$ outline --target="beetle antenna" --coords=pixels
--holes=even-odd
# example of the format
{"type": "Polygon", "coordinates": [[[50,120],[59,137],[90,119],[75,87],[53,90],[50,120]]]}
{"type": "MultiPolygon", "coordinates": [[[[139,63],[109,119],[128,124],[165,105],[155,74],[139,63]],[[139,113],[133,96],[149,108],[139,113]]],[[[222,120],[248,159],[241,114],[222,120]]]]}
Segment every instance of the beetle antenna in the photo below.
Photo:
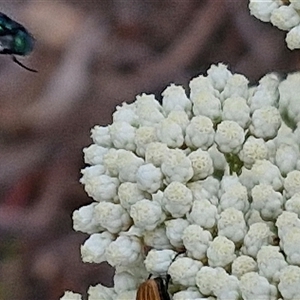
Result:
{"type": "Polygon", "coordinates": [[[37,70],[33,69],[30,68],[24,65],[19,61],[17,59],[13,54],[12,56],[12,60],[20,66],[25,69],[32,72],[38,72],[37,70]]]}

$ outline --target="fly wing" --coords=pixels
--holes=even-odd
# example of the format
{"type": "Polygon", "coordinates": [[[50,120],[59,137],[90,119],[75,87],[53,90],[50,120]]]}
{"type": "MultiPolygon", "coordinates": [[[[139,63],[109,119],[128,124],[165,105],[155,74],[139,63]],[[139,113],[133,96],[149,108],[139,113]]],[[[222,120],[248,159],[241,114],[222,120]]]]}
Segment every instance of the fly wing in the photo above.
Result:
{"type": "Polygon", "coordinates": [[[12,48],[14,40],[14,38],[13,36],[8,34],[4,35],[1,35],[0,33],[0,54],[10,54],[14,53],[13,49],[12,48]]]}
{"type": "Polygon", "coordinates": [[[12,35],[16,33],[18,31],[22,31],[27,32],[26,28],[24,26],[8,17],[8,16],[0,12],[0,35],[12,34],[12,35]]]}
{"type": "Polygon", "coordinates": [[[31,34],[27,31],[25,27],[19,23],[11,19],[4,14],[0,12],[0,54],[7,54],[26,55],[30,53],[33,49],[34,43],[34,39],[31,34]]]}

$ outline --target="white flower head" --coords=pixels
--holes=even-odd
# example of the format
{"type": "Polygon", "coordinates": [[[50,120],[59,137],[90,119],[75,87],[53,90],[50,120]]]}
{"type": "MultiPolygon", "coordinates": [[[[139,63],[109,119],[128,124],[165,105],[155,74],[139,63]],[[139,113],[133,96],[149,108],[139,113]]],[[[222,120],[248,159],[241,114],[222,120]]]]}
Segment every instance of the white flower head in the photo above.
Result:
{"type": "Polygon", "coordinates": [[[116,110],[113,114],[113,122],[125,122],[135,127],[138,125],[138,117],[136,114],[136,107],[135,103],[129,104],[123,102],[121,106],[117,106],[116,109],[116,110]]]}
{"type": "MultiPolygon", "coordinates": [[[[199,292],[197,288],[188,288],[187,290],[183,290],[178,292],[173,295],[173,300],[184,300],[188,299],[193,300],[201,300],[204,296],[201,294],[199,292]]],[[[204,299],[208,299],[206,298],[204,298],[204,299]]]]}
{"type": "Polygon", "coordinates": [[[201,293],[205,295],[209,295],[213,293],[213,286],[217,277],[218,272],[227,272],[223,269],[219,268],[214,268],[206,266],[203,266],[198,272],[195,279],[197,287],[198,287],[201,293]]]}
{"type": "Polygon", "coordinates": [[[266,278],[262,276],[255,272],[250,272],[243,275],[240,280],[240,287],[242,295],[244,299],[260,299],[265,300],[272,299],[276,299],[277,291],[277,290],[275,286],[270,284],[266,278]]]}
{"type": "Polygon", "coordinates": [[[83,149],[84,155],[84,160],[86,164],[93,165],[102,164],[103,160],[103,156],[108,152],[108,148],[103,147],[96,144],[93,144],[88,147],[83,149]]]}
{"type": "Polygon", "coordinates": [[[184,111],[176,111],[177,110],[170,112],[170,113],[167,118],[169,120],[174,122],[180,126],[182,130],[183,133],[185,133],[187,127],[190,121],[189,122],[189,118],[186,112],[184,111]]]}
{"type": "Polygon", "coordinates": [[[119,236],[116,240],[110,243],[105,252],[106,257],[108,263],[112,266],[127,266],[138,263],[141,258],[141,243],[137,237],[129,236],[119,236]]]}
{"type": "Polygon", "coordinates": [[[186,129],[185,141],[186,145],[192,149],[196,149],[200,148],[204,150],[206,150],[213,144],[215,132],[213,127],[213,123],[210,118],[209,118],[205,116],[194,116],[188,125],[186,129]]]}
{"type": "Polygon", "coordinates": [[[144,160],[133,153],[129,151],[123,150],[119,150],[118,152],[117,165],[119,176],[119,180],[122,182],[128,182],[126,181],[132,182],[136,182],[136,174],[139,167],[144,164],[144,160]]]}
{"type": "Polygon", "coordinates": [[[283,255],[280,251],[280,248],[276,246],[262,246],[262,248],[258,251],[257,256],[257,263],[260,275],[263,276],[269,280],[269,282],[273,283],[274,284],[278,284],[280,275],[283,268],[284,269],[288,264],[283,255]]]}
{"type": "Polygon", "coordinates": [[[146,231],[143,236],[143,238],[144,244],[148,246],[159,250],[168,249],[172,249],[172,246],[168,237],[166,233],[166,227],[164,226],[159,226],[161,227],[156,227],[154,230],[150,231],[146,231]]]}
{"type": "Polygon", "coordinates": [[[169,149],[166,144],[159,142],[154,142],[147,144],[147,145],[145,153],[145,161],[148,163],[152,163],[154,166],[159,167],[160,167],[164,160],[165,155],[166,153],[169,149]]]}
{"type": "Polygon", "coordinates": [[[233,75],[229,77],[224,88],[224,89],[221,94],[221,98],[222,102],[226,100],[228,98],[235,96],[239,96],[246,99],[248,98],[248,85],[249,81],[248,80],[244,75],[240,74],[233,74],[233,75]]]}
{"type": "Polygon", "coordinates": [[[300,242],[300,228],[296,227],[286,233],[282,238],[280,242],[280,245],[286,257],[286,261],[290,264],[295,265],[300,265],[300,250],[298,246],[300,242]]]}
{"type": "Polygon", "coordinates": [[[146,147],[147,149],[148,144],[152,143],[157,141],[156,129],[155,127],[147,126],[142,126],[135,130],[135,136],[134,141],[137,147],[136,151],[139,156],[145,157],[146,147]]]}
{"type": "Polygon", "coordinates": [[[224,154],[218,150],[218,148],[216,144],[213,144],[208,150],[208,152],[213,162],[214,171],[225,171],[229,167],[224,154]]]}
{"type": "Polygon", "coordinates": [[[232,75],[232,74],[228,69],[226,65],[222,63],[218,63],[218,65],[211,65],[207,72],[208,76],[207,76],[211,81],[215,89],[216,89],[221,92],[224,88],[225,87],[228,80],[232,75]]]}
{"type": "Polygon", "coordinates": [[[281,190],[283,186],[283,178],[278,167],[270,162],[269,160],[264,159],[262,160],[256,160],[253,165],[251,171],[243,167],[241,175],[239,177],[240,182],[250,190],[257,184],[268,184],[272,186],[275,191],[281,190]]]}
{"type": "Polygon", "coordinates": [[[184,286],[195,286],[195,278],[197,273],[202,266],[202,264],[200,261],[191,259],[192,258],[184,257],[178,257],[171,265],[168,270],[168,274],[171,276],[172,280],[174,283],[178,283],[184,286]]]}
{"type": "Polygon", "coordinates": [[[60,300],[82,300],[82,296],[80,294],[71,292],[72,291],[66,291],[62,297],[61,296],[60,300]]]}
{"type": "Polygon", "coordinates": [[[169,150],[165,152],[165,155],[161,166],[161,170],[162,172],[165,176],[165,182],[167,183],[171,183],[175,181],[185,183],[189,181],[192,177],[194,172],[193,173],[192,163],[189,158],[185,155],[184,151],[180,149],[169,149],[169,150]]]}
{"type": "MultiPolygon", "coordinates": [[[[278,88],[280,97],[279,100],[279,110],[281,114],[286,116],[291,124],[297,124],[300,120],[300,110],[298,106],[300,86],[299,85],[300,72],[296,72],[294,73],[288,74],[287,78],[281,82],[278,88]]],[[[299,44],[300,42],[300,25],[290,31],[290,35],[297,27],[299,32],[299,44]]]]}
{"type": "Polygon", "coordinates": [[[193,102],[193,114],[196,116],[200,115],[205,116],[209,118],[214,122],[218,121],[221,117],[221,103],[219,99],[214,94],[207,91],[202,91],[192,98],[191,98],[193,102]]]}
{"type": "Polygon", "coordinates": [[[114,289],[118,295],[122,293],[123,292],[133,290],[137,290],[138,286],[139,286],[140,282],[134,275],[126,271],[120,271],[115,273],[113,281],[114,281],[114,289]]]}
{"type": "Polygon", "coordinates": [[[72,216],[73,222],[73,227],[75,231],[79,231],[90,234],[103,231],[104,229],[99,223],[96,218],[95,215],[95,207],[96,207],[98,203],[94,202],[90,204],[85,206],[80,207],[79,209],[74,211],[72,216]]]}
{"type": "Polygon", "coordinates": [[[278,74],[274,73],[269,73],[271,74],[267,74],[260,79],[258,87],[254,87],[253,94],[248,99],[248,105],[249,103],[251,113],[252,113],[257,109],[261,108],[265,106],[273,106],[277,107],[278,105],[279,92],[278,89],[280,82],[278,74]]]}
{"type": "Polygon", "coordinates": [[[106,173],[105,167],[101,164],[97,164],[97,165],[90,166],[85,168],[81,170],[82,175],[84,175],[80,178],[79,182],[83,184],[87,184],[89,181],[93,180],[94,177],[97,177],[106,173]]]}
{"type": "Polygon", "coordinates": [[[129,290],[123,291],[119,293],[118,294],[115,299],[116,300],[132,299],[136,299],[137,294],[137,290],[136,289],[134,290],[129,290]]]}
{"type": "Polygon", "coordinates": [[[146,268],[149,273],[155,276],[159,276],[166,275],[171,264],[176,254],[176,252],[172,250],[167,249],[163,250],[157,250],[153,249],[148,252],[146,259],[144,260],[145,266],[146,268]]]}
{"type": "Polygon", "coordinates": [[[300,193],[295,193],[290,199],[286,201],[285,206],[285,208],[287,211],[296,213],[298,216],[299,219],[300,215],[300,193]]]}
{"type": "Polygon", "coordinates": [[[247,212],[249,207],[249,202],[248,197],[247,190],[245,186],[238,182],[229,186],[224,193],[221,194],[220,200],[218,208],[220,212],[228,208],[235,208],[243,212],[247,212]]]}
{"type": "Polygon", "coordinates": [[[218,235],[227,237],[229,239],[235,243],[237,243],[243,241],[245,234],[246,236],[247,228],[246,223],[244,219],[244,216],[242,212],[233,207],[225,209],[222,213],[221,213],[217,223],[218,231],[218,235]]]}
{"type": "Polygon", "coordinates": [[[93,177],[89,180],[85,182],[84,187],[85,190],[90,197],[97,201],[107,201],[114,202],[117,195],[117,191],[120,181],[116,178],[114,178],[104,174],[102,175],[93,177]]]}
{"type": "Polygon", "coordinates": [[[115,148],[119,149],[123,149],[133,151],[136,149],[136,145],[134,140],[135,136],[135,130],[136,130],[133,126],[126,122],[121,121],[119,122],[115,122],[111,125],[109,127],[109,132],[111,136],[111,139],[115,148]]]}
{"type": "Polygon", "coordinates": [[[154,95],[149,95],[143,94],[141,95],[136,97],[136,113],[138,117],[138,119],[139,125],[144,126],[152,126],[158,123],[165,118],[162,107],[161,106],[157,100],[155,99],[154,95]]]}
{"type": "Polygon", "coordinates": [[[142,229],[143,230],[147,230],[149,231],[154,229],[164,221],[165,217],[165,216],[159,203],[150,200],[144,199],[143,199],[132,205],[130,211],[130,215],[132,218],[135,226],[142,229]]]}
{"type": "Polygon", "coordinates": [[[206,253],[209,246],[209,242],[212,241],[212,236],[210,232],[206,230],[204,230],[201,226],[194,224],[187,226],[185,230],[183,231],[182,240],[188,256],[194,259],[200,260],[205,258],[206,257],[206,253]]]}
{"type": "Polygon", "coordinates": [[[220,187],[220,181],[215,178],[211,176],[210,176],[205,179],[206,180],[201,180],[193,182],[187,184],[187,187],[191,190],[193,194],[194,200],[200,200],[205,199],[209,200],[212,204],[216,206],[218,203],[218,194],[220,187]]]}
{"type": "Polygon", "coordinates": [[[190,223],[199,225],[203,228],[207,229],[211,229],[216,225],[217,219],[217,207],[210,202],[210,201],[206,199],[202,199],[200,200],[194,200],[192,204],[191,210],[187,214],[187,218],[190,223]]]}
{"type": "Polygon", "coordinates": [[[229,264],[236,258],[235,251],[235,247],[234,243],[230,240],[223,236],[217,236],[210,244],[209,248],[207,249],[208,265],[214,267],[225,267],[229,264]]]}
{"type": "Polygon", "coordinates": [[[173,148],[180,148],[183,144],[184,140],[183,131],[181,127],[176,123],[172,120],[167,118],[168,119],[164,119],[159,123],[158,124],[156,128],[156,134],[159,141],[167,145],[168,147],[173,148]]]}
{"type": "Polygon", "coordinates": [[[298,296],[299,298],[300,288],[300,268],[297,266],[290,265],[283,269],[281,273],[279,278],[280,280],[278,287],[278,289],[283,297],[288,300],[297,299],[298,296]]]}
{"type": "Polygon", "coordinates": [[[145,193],[141,190],[138,187],[137,183],[127,182],[123,182],[125,183],[121,183],[118,189],[118,197],[123,208],[124,208],[128,211],[130,211],[130,207],[134,204],[141,200],[145,198],[145,193]]]}
{"type": "Polygon", "coordinates": [[[275,137],[281,124],[281,118],[278,109],[274,107],[270,106],[266,106],[259,109],[255,110],[252,116],[252,123],[250,126],[250,130],[252,134],[258,138],[268,139],[273,138],[275,137]]]}
{"type": "Polygon", "coordinates": [[[167,116],[168,115],[174,111],[184,111],[189,115],[191,115],[191,112],[192,104],[190,100],[187,96],[182,86],[177,86],[174,84],[172,84],[166,88],[162,93],[163,98],[162,101],[162,106],[167,116]]]}
{"type": "Polygon", "coordinates": [[[190,98],[193,103],[195,103],[195,102],[198,97],[202,92],[206,92],[217,97],[219,97],[219,92],[218,90],[214,88],[212,79],[211,78],[203,76],[204,75],[198,75],[200,76],[194,78],[189,82],[190,92],[190,98]]]}
{"type": "Polygon", "coordinates": [[[289,172],[286,177],[284,181],[284,190],[285,188],[287,198],[289,198],[293,196],[295,194],[300,192],[300,171],[296,170],[292,170],[294,171],[289,172]]]}
{"type": "Polygon", "coordinates": [[[274,235],[270,230],[269,226],[265,223],[259,222],[260,223],[255,223],[251,225],[244,239],[244,243],[241,249],[242,253],[246,255],[253,256],[251,257],[256,258],[258,252],[261,248],[261,247],[269,244],[272,237],[274,235]]]}
{"type": "Polygon", "coordinates": [[[96,219],[102,227],[108,230],[109,232],[113,233],[117,233],[121,231],[121,230],[125,230],[129,228],[132,222],[128,213],[120,204],[115,204],[108,202],[99,202],[95,207],[95,217],[96,219]]]}
{"type": "Polygon", "coordinates": [[[271,22],[273,25],[282,30],[289,31],[286,37],[286,41],[288,48],[292,50],[295,49],[300,48],[300,30],[299,32],[300,24],[300,15],[299,13],[300,5],[298,0],[266,0],[262,1],[256,0],[250,0],[249,8],[251,14],[262,21],[267,22],[271,22]]]}
{"type": "Polygon", "coordinates": [[[192,205],[193,199],[192,192],[183,184],[179,182],[171,182],[167,187],[164,192],[163,203],[164,209],[169,213],[175,218],[181,217],[185,215],[190,209],[192,205]]]}
{"type": "Polygon", "coordinates": [[[107,126],[102,126],[96,125],[95,127],[91,129],[91,137],[94,143],[100,146],[108,148],[112,146],[111,135],[110,137],[109,131],[109,127],[107,126]]]}
{"type": "Polygon", "coordinates": [[[88,290],[88,299],[91,300],[96,300],[103,299],[110,300],[114,300],[116,296],[116,294],[114,290],[114,288],[109,288],[101,284],[99,284],[95,286],[90,286],[88,290]]]}
{"type": "Polygon", "coordinates": [[[249,6],[250,12],[253,15],[257,18],[264,22],[269,22],[271,17],[272,12],[277,8],[279,7],[279,4],[280,2],[276,0],[263,0],[265,1],[250,0],[249,6]]]}
{"type": "Polygon", "coordinates": [[[223,104],[222,115],[222,120],[230,120],[235,122],[241,126],[243,128],[247,128],[250,122],[250,109],[248,105],[247,104],[246,99],[239,96],[233,96],[231,97],[226,99],[223,104]]]}
{"type": "Polygon", "coordinates": [[[250,168],[255,162],[257,160],[267,159],[268,157],[268,148],[265,142],[262,138],[258,138],[251,136],[245,141],[245,142],[242,149],[239,154],[239,158],[243,161],[245,167],[250,168]]]}
{"type": "Polygon", "coordinates": [[[300,4],[298,0],[289,0],[289,1],[291,5],[292,6],[296,9],[300,9],[300,4]]]}
{"type": "Polygon", "coordinates": [[[283,197],[281,193],[275,191],[271,185],[265,184],[259,184],[254,187],[251,191],[252,197],[252,205],[251,203],[252,208],[260,212],[261,217],[265,220],[275,220],[282,213],[283,203],[283,197]]]}
{"type": "Polygon", "coordinates": [[[182,237],[183,239],[183,233],[185,229],[189,226],[189,222],[185,219],[181,218],[175,218],[177,219],[173,219],[165,221],[166,230],[166,234],[172,245],[177,248],[182,248],[183,246],[183,242],[182,237]]]}
{"type": "Polygon", "coordinates": [[[275,224],[278,229],[278,235],[281,240],[282,240],[287,233],[295,228],[300,228],[300,219],[299,219],[297,214],[293,212],[285,211],[283,211],[281,215],[277,218],[277,220],[275,224]]]}
{"type": "Polygon", "coordinates": [[[111,176],[112,177],[117,177],[119,173],[119,165],[118,158],[120,151],[126,151],[124,150],[118,150],[114,148],[110,148],[103,158],[103,167],[104,165],[106,172],[107,170],[107,175],[111,176]]]}
{"type": "Polygon", "coordinates": [[[214,282],[212,289],[213,294],[218,297],[216,298],[222,300],[236,299],[236,300],[240,298],[239,281],[235,276],[227,274],[226,272],[217,272],[217,276],[214,282]]]}
{"type": "Polygon", "coordinates": [[[243,141],[244,143],[245,136],[243,128],[237,123],[233,121],[229,121],[225,120],[220,123],[217,128],[215,136],[215,141],[218,146],[219,150],[223,153],[231,153],[235,154],[239,152],[242,147],[243,141]]]}
{"type": "Polygon", "coordinates": [[[149,163],[150,164],[145,164],[140,166],[137,171],[136,174],[136,179],[138,188],[143,191],[147,192],[151,194],[156,192],[157,191],[161,188],[162,184],[163,175],[160,169],[160,168],[155,167],[153,164],[149,163]]]}
{"type": "Polygon", "coordinates": [[[245,219],[248,226],[250,227],[252,224],[261,222],[264,223],[265,221],[261,218],[260,214],[257,210],[251,209],[245,214],[245,219]]]}
{"type": "MultiPolygon", "coordinates": [[[[295,300],[299,293],[300,279],[300,187],[300,111],[299,107],[300,84],[300,72],[290,74],[284,79],[274,73],[263,76],[257,85],[250,87],[247,77],[239,74],[232,74],[224,64],[218,64],[208,69],[207,76],[201,75],[189,81],[190,95],[186,94],[183,87],[172,84],[164,91],[161,104],[151,95],[142,94],[131,104],[123,103],[114,114],[112,124],[108,126],[95,126],[91,131],[92,145],[84,149],[84,159],[89,166],[84,169],[80,180],[88,194],[97,201],[73,212],[73,228],[91,235],[81,247],[82,260],[86,262],[99,263],[106,261],[115,269],[114,287],[110,288],[99,285],[88,290],[89,300],[104,299],[111,300],[136,299],[138,286],[149,278],[149,273],[159,276],[171,276],[168,290],[173,300],[231,300],[248,299],[275,300],[279,297],[289,300],[295,300]],[[176,257],[184,248],[185,254],[176,257]]],[[[267,0],[262,2],[251,0],[250,6],[261,19],[267,20],[292,33],[300,17],[298,1],[267,0]]],[[[70,299],[77,300],[80,295],[69,292],[70,299]]]]}
{"type": "Polygon", "coordinates": [[[300,18],[299,14],[292,5],[287,5],[289,6],[281,6],[274,10],[273,11],[270,20],[272,24],[282,30],[289,30],[296,26],[300,23],[300,18]]]}
{"type": "Polygon", "coordinates": [[[222,195],[222,193],[227,192],[233,188],[235,186],[239,184],[240,184],[239,179],[239,177],[235,174],[230,175],[225,173],[220,182],[220,186],[219,188],[218,195],[222,195]]]}
{"type": "Polygon", "coordinates": [[[288,47],[290,50],[299,49],[300,47],[300,25],[293,27],[287,34],[285,39],[288,47]]]}
{"type": "Polygon", "coordinates": [[[95,233],[90,236],[81,247],[81,255],[83,262],[96,263],[100,263],[104,261],[106,261],[105,252],[106,247],[114,240],[114,236],[108,232],[107,231],[100,234],[101,233],[95,233]]]}
{"type": "MultiPolygon", "coordinates": [[[[278,146],[276,150],[275,159],[275,163],[278,167],[283,175],[285,175],[290,172],[296,169],[299,162],[300,155],[299,150],[299,146],[295,143],[294,145],[288,144],[287,144],[283,142],[283,143],[278,146]]],[[[296,139],[296,137],[293,138],[296,139]]]]}
{"type": "Polygon", "coordinates": [[[192,152],[188,157],[191,161],[194,174],[192,178],[194,181],[207,178],[208,176],[212,175],[213,171],[213,162],[208,152],[200,149],[197,150],[192,152]]]}
{"type": "Polygon", "coordinates": [[[141,95],[137,95],[136,97],[136,101],[134,103],[137,111],[138,111],[145,106],[153,106],[151,107],[160,111],[164,111],[163,110],[159,102],[155,99],[155,95],[142,93],[141,95]]]}
{"type": "MultiPolygon", "coordinates": [[[[147,271],[145,267],[144,262],[142,259],[138,259],[138,260],[136,263],[132,264],[129,265],[131,266],[125,265],[116,265],[115,268],[115,274],[123,273],[125,272],[131,274],[134,278],[134,279],[138,284],[139,285],[143,282],[149,277],[149,273],[147,271]]],[[[124,287],[120,287],[123,291],[125,287],[127,291],[128,290],[126,287],[127,286],[122,286],[124,287]]]]}
{"type": "Polygon", "coordinates": [[[252,257],[246,255],[243,255],[239,256],[233,261],[232,266],[232,275],[236,276],[239,280],[244,274],[251,272],[255,272],[258,270],[257,263],[252,257]]]}

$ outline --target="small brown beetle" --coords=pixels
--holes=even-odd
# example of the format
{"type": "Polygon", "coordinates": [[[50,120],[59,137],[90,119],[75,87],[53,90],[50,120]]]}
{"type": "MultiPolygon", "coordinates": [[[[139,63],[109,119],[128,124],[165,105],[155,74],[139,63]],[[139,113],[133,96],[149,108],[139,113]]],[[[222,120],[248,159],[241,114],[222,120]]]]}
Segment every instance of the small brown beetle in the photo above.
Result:
{"type": "Polygon", "coordinates": [[[170,297],[167,290],[168,289],[169,275],[165,281],[162,277],[158,277],[151,279],[150,278],[141,284],[138,289],[137,293],[136,300],[170,300],[170,297]]]}
{"type": "MultiPolygon", "coordinates": [[[[136,300],[170,300],[170,296],[168,292],[168,287],[171,277],[168,273],[165,279],[162,277],[158,277],[151,279],[151,274],[148,279],[140,285],[137,292],[136,300]]],[[[180,251],[180,252],[176,254],[171,263],[172,264],[179,255],[185,252],[186,251],[180,251]]]]}

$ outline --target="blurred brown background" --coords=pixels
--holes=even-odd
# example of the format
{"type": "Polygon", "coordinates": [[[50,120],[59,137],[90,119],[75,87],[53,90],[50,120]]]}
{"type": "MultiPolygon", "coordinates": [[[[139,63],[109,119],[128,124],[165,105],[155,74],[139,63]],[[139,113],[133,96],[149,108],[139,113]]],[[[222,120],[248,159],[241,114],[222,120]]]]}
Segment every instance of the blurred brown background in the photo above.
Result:
{"type": "Polygon", "coordinates": [[[212,63],[223,62],[228,63],[232,71],[243,73],[254,83],[264,74],[271,71],[288,72],[300,69],[298,51],[290,52],[284,44],[285,33],[250,16],[246,0],[93,0],[19,1],[1,1],[1,11],[25,26],[36,38],[36,47],[31,55],[20,59],[27,66],[38,69],[39,73],[30,73],[12,62],[9,56],[0,55],[0,274],[0,299],[35,300],[58,300],[66,289],[84,293],[90,284],[101,282],[107,285],[111,284],[111,272],[106,266],[83,264],[80,260],[79,246],[88,236],[72,230],[72,211],[91,202],[78,182],[83,162],[82,148],[90,144],[90,128],[97,124],[109,124],[116,105],[124,101],[134,101],[135,95],[143,92],[154,93],[160,100],[160,94],[169,83],[173,82],[187,86],[189,79],[206,70],[212,63]]]}

